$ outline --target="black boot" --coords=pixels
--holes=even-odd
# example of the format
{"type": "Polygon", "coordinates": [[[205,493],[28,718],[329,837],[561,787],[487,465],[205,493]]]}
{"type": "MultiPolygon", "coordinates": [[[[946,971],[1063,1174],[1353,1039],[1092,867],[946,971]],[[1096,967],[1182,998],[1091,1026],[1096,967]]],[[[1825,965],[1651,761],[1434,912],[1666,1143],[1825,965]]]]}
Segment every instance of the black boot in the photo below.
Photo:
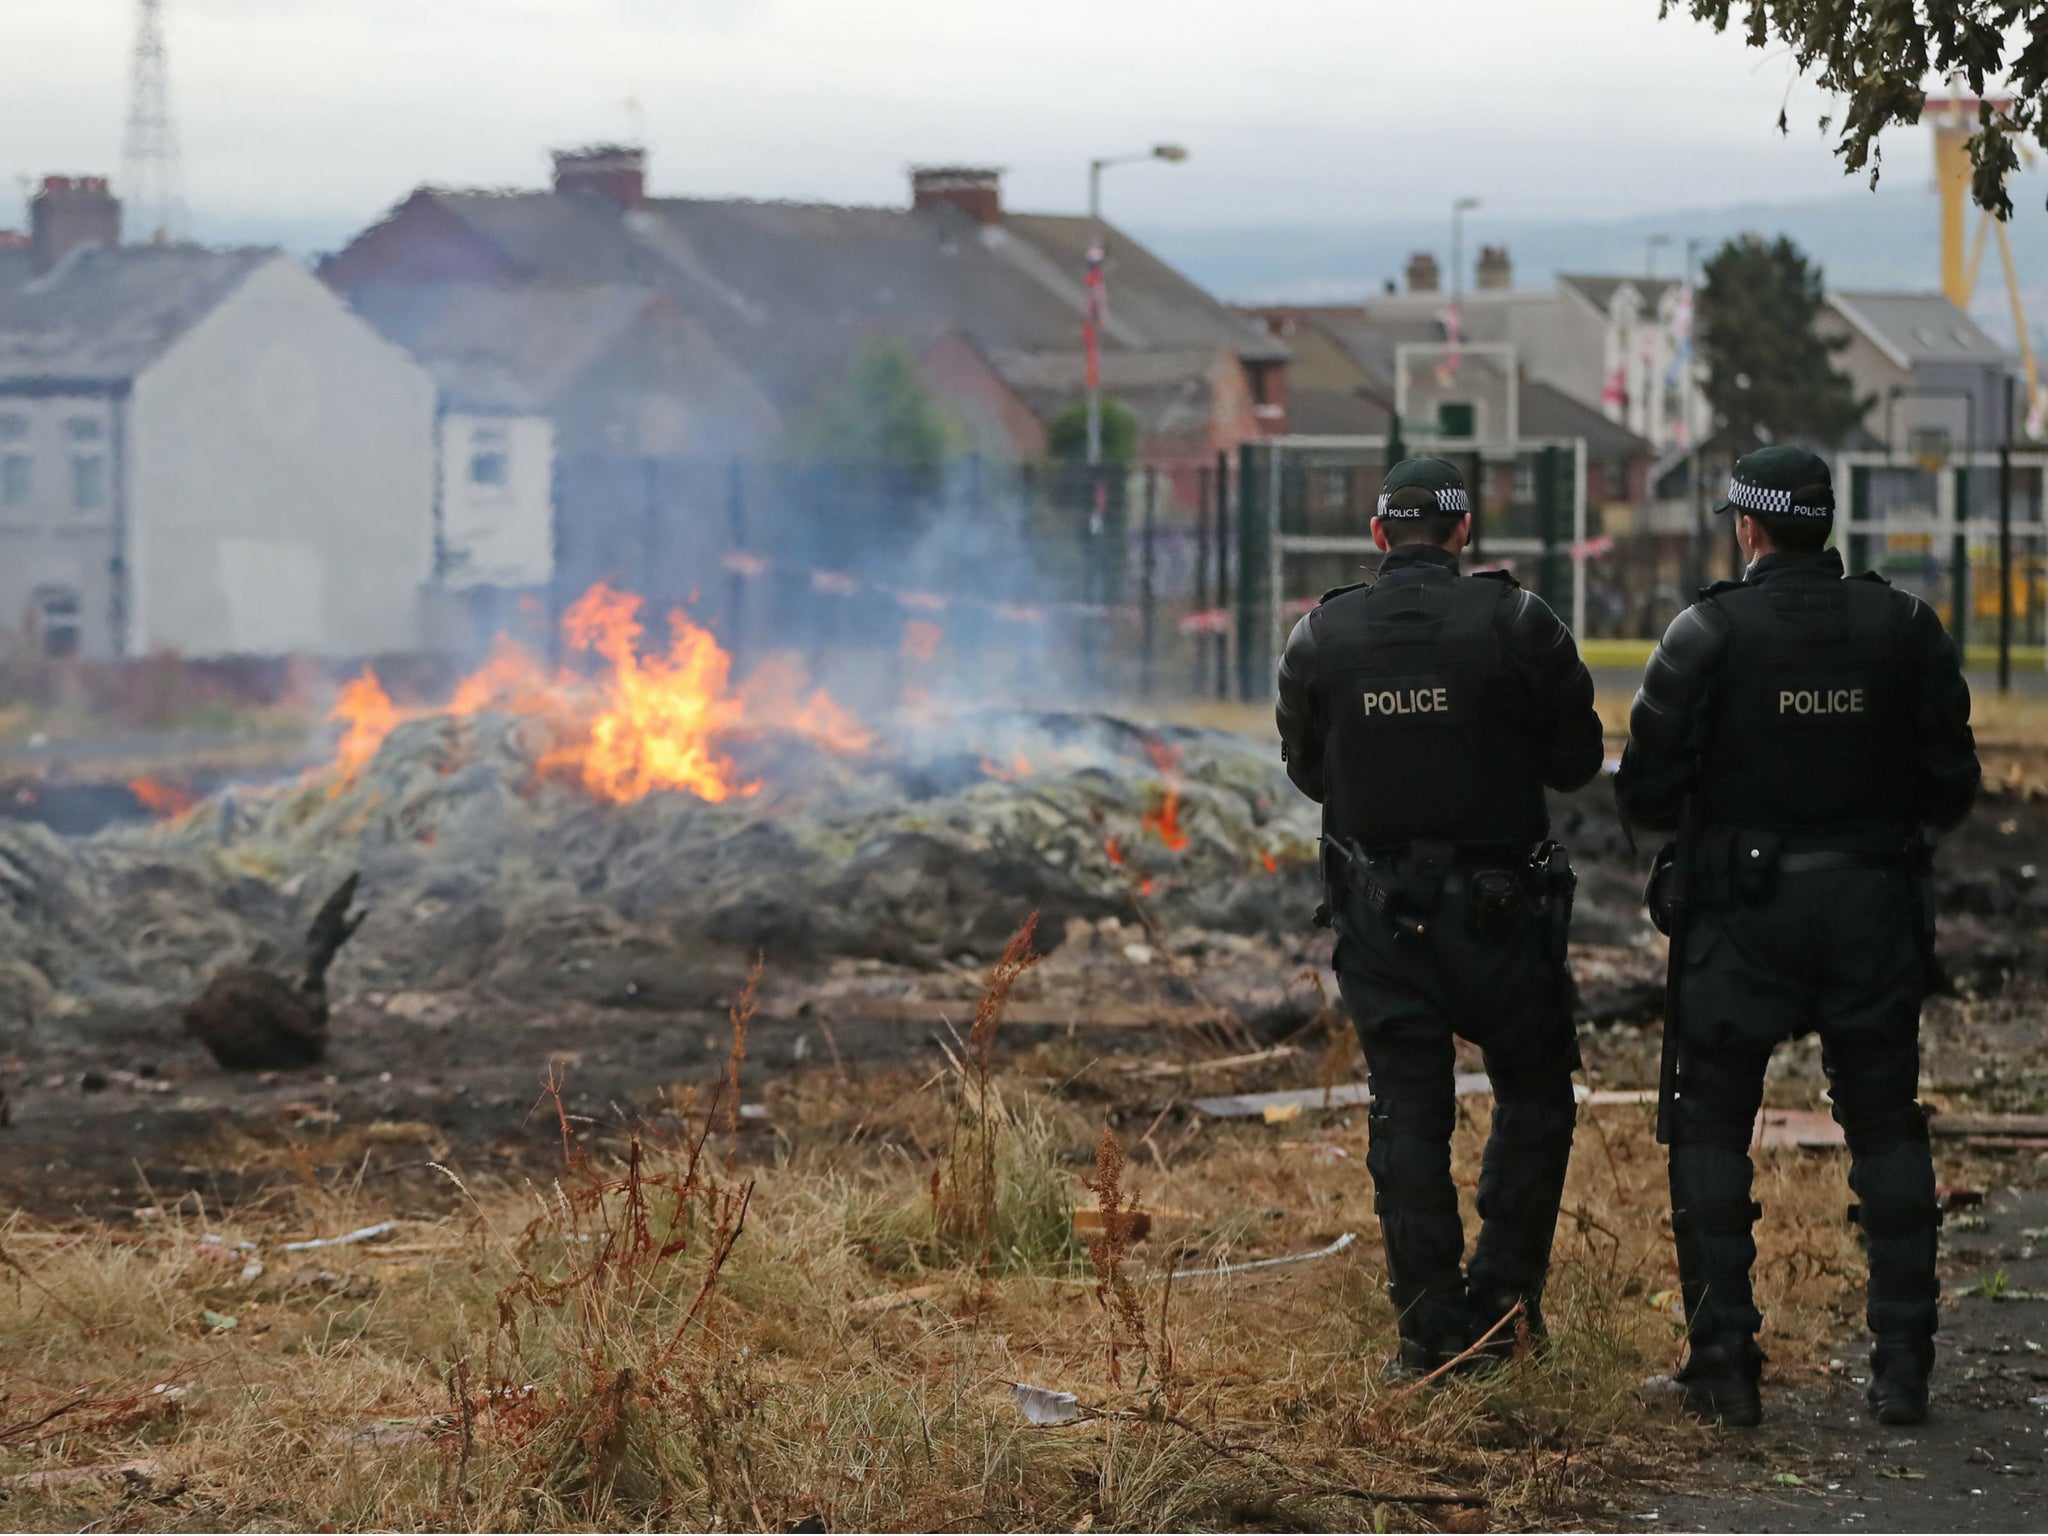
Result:
{"type": "Polygon", "coordinates": [[[1875,1340],[1871,1353],[1872,1378],[1866,1392],[1866,1402],[1878,1422],[1892,1427],[1922,1424],[1928,1415],[1929,1383],[1934,1357],[1933,1339],[1922,1336],[1880,1336],[1875,1340]]]}
{"type": "Polygon", "coordinates": [[[1426,1376],[1461,1355],[1472,1341],[1467,1325],[1466,1299],[1461,1287],[1435,1288],[1417,1297],[1404,1297],[1398,1289],[1394,1294],[1400,1343],[1394,1367],[1399,1375],[1426,1376]]]}
{"type": "Polygon", "coordinates": [[[1676,1377],[1682,1388],[1685,1409],[1707,1422],[1735,1428],[1756,1427],[1762,1420],[1760,1376],[1765,1357],[1751,1336],[1738,1334],[1693,1338],[1687,1361],[1676,1377]]]}
{"type": "Polygon", "coordinates": [[[1540,1305],[1540,1290],[1519,1292],[1513,1289],[1481,1286],[1476,1280],[1469,1289],[1468,1303],[1469,1335],[1475,1341],[1494,1328],[1520,1302],[1523,1311],[1497,1331],[1479,1353],[1488,1362],[1506,1362],[1516,1357],[1525,1338],[1533,1348],[1547,1342],[1547,1331],[1540,1305]]]}
{"type": "Polygon", "coordinates": [[[1928,1379],[1934,1362],[1933,1335],[1938,1326],[1939,1283],[1936,1271],[1940,1214],[1921,1112],[1915,1104],[1901,1114],[1909,1134],[1891,1144],[1873,1148],[1863,1135],[1853,1140],[1851,1182],[1859,1196],[1858,1214],[1869,1265],[1867,1321],[1875,1343],[1871,1354],[1872,1378],[1865,1397],[1875,1419],[1886,1425],[1915,1425],[1926,1420],[1928,1404],[1928,1379]]]}

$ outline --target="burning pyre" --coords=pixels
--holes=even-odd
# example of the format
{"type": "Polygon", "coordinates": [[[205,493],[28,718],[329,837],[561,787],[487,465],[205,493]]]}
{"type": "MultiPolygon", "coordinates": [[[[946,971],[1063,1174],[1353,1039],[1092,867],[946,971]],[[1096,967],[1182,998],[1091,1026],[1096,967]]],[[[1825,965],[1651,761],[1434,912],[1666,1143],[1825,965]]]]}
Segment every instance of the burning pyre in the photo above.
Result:
{"type": "Polygon", "coordinates": [[[1312,908],[1313,812],[1262,745],[1227,733],[1136,725],[1107,715],[905,704],[884,720],[858,720],[788,660],[766,660],[740,679],[714,636],[679,613],[654,640],[632,596],[598,586],[566,614],[562,666],[505,642],[438,707],[396,701],[373,673],[352,680],[335,705],[341,735],[332,761],[295,782],[227,789],[163,823],[68,843],[34,827],[0,827],[0,854],[42,898],[0,909],[0,953],[21,958],[0,982],[38,1011],[69,995],[140,1008],[191,993],[212,968],[304,931],[304,899],[359,867],[373,916],[347,955],[359,986],[480,987],[646,1002],[714,995],[728,983],[735,956],[763,948],[784,965],[836,954],[923,966],[994,952],[1028,911],[1055,937],[1069,918],[1129,917],[1137,900],[1168,922],[1210,929],[1275,932],[1298,926],[1312,908]]]}

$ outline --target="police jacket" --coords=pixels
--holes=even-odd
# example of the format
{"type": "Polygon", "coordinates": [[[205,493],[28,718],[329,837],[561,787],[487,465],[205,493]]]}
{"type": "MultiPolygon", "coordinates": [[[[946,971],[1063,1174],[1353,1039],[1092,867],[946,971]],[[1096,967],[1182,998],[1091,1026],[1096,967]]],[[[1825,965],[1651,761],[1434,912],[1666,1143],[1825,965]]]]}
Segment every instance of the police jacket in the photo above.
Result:
{"type": "Polygon", "coordinates": [[[1615,786],[1622,810],[1633,821],[1656,829],[1676,826],[1685,797],[1696,790],[1703,824],[1787,832],[1953,826],[1969,811],[1981,775],[1969,720],[1970,698],[1955,645],[1928,604],[1872,575],[1845,579],[1840,556],[1832,550],[1811,554],[1765,553],[1740,581],[1718,583],[1673,621],[1651,658],[1631,711],[1630,736],[1615,786]]]}
{"type": "Polygon", "coordinates": [[[1591,679],[1566,628],[1545,604],[1503,572],[1460,577],[1455,553],[1413,544],[1388,553],[1375,583],[1335,590],[1297,624],[1281,658],[1276,715],[1289,777],[1303,792],[1324,805],[1324,834],[1381,850],[1424,839],[1470,844],[1536,842],[1548,833],[1543,787],[1574,790],[1598,773],[1604,748],[1591,679]]]}

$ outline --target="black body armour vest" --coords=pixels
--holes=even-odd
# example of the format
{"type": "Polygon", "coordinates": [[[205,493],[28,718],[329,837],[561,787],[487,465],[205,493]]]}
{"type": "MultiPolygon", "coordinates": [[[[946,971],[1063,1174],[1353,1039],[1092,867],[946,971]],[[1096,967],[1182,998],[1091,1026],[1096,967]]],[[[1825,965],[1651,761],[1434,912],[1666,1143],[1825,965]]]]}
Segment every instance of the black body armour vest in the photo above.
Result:
{"type": "Polygon", "coordinates": [[[1497,579],[1446,574],[1343,593],[1324,604],[1314,619],[1325,711],[1325,833],[1355,840],[1370,850],[1430,839],[1463,844],[1537,842],[1547,836],[1548,822],[1541,776],[1541,745],[1532,729],[1530,696],[1505,667],[1493,618],[1510,585],[1497,579]]]}
{"type": "Polygon", "coordinates": [[[1888,587],[1869,579],[1795,580],[1782,578],[1712,591],[1711,597],[1729,620],[1724,653],[1709,700],[1699,778],[1703,820],[1711,824],[1784,831],[1832,827],[1909,825],[1914,817],[1914,746],[1906,656],[1888,587]]]}

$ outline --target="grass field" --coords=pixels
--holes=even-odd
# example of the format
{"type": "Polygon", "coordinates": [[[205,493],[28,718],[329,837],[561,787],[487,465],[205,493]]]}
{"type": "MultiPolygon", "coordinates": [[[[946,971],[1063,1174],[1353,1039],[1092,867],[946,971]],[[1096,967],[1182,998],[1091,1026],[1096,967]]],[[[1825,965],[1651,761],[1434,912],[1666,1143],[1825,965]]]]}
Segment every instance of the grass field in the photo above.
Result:
{"type": "MultiPolygon", "coordinates": [[[[1681,1466],[1707,1443],[1705,1431],[1642,1407],[1638,1382],[1675,1362],[1674,1274],[1649,1108],[1625,1103],[1584,1112],[1547,1305],[1556,1345],[1488,1375],[1416,1390],[1383,1369],[1395,1343],[1367,1182],[1363,1115],[1309,1113],[1282,1126],[1160,1119],[1108,1134],[1111,1105],[1157,1094],[1159,1057],[1105,1057],[1064,1041],[1012,1054],[990,1015],[937,1074],[855,1083],[823,1070],[770,1085],[773,1152],[738,1157],[731,1104],[676,1101],[654,1126],[599,1136],[562,1119],[563,1166],[550,1182],[484,1183],[446,1166],[436,1202],[310,1171],[348,1161],[361,1128],[270,1143],[223,1140],[214,1160],[278,1179],[275,1194],[223,1217],[172,1207],[125,1229],[39,1227],[18,1217],[0,1230],[0,1517],[12,1529],[109,1528],[1476,1529],[1608,1521],[1644,1475],[1681,1466]],[[1075,1395],[1074,1423],[1032,1425],[1011,1392],[1015,1382],[1075,1395]],[[1359,1240],[1343,1255],[1235,1275],[1219,1264],[1319,1251],[1349,1232],[1359,1240]],[[281,1244],[390,1222],[372,1241],[292,1253],[281,1244]],[[1128,1242],[1132,1209],[1150,1214],[1150,1237],[1128,1242]],[[1100,1236],[1076,1236],[1077,1208],[1100,1236]]],[[[1860,1270],[1834,1154],[1762,1153],[1761,1288],[1774,1360],[1824,1360],[1860,1270]]],[[[1457,1178],[1469,1196],[1488,1117],[1483,1099],[1466,1101],[1456,1139],[1457,1178]]],[[[1337,1024],[1319,1072],[1349,1072],[1348,1034],[1337,1024]]]]}

